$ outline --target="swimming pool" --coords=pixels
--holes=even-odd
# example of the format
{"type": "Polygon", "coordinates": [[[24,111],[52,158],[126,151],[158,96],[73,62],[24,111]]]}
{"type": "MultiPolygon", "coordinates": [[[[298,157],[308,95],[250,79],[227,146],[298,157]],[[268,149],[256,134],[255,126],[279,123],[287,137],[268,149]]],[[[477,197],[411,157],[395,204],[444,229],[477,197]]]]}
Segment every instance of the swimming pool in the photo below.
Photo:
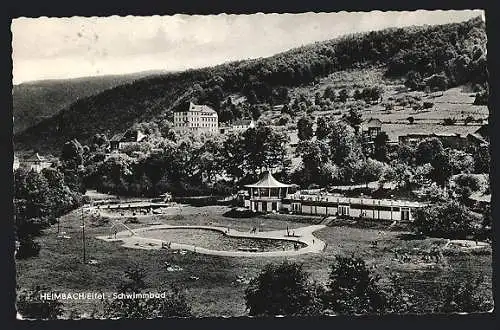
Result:
{"type": "Polygon", "coordinates": [[[308,246],[300,242],[296,242],[284,239],[280,239],[236,237],[228,236],[221,232],[216,230],[193,228],[168,228],[166,229],[161,229],[147,230],[140,233],[141,237],[157,239],[173,243],[191,245],[211,250],[224,251],[232,251],[251,250],[257,252],[285,251],[308,246]]]}

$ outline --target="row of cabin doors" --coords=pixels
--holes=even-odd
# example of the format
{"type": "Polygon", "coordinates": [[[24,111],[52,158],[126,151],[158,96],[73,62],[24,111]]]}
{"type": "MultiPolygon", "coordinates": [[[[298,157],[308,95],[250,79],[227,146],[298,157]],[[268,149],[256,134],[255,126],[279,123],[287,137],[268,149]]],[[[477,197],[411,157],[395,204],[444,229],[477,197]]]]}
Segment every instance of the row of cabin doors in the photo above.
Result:
{"type": "MultiPolygon", "coordinates": [[[[409,221],[410,219],[410,209],[408,208],[400,208],[400,220],[403,221],[409,221]]],[[[350,210],[350,206],[346,205],[339,205],[338,208],[338,215],[341,216],[349,216],[350,210]]]]}

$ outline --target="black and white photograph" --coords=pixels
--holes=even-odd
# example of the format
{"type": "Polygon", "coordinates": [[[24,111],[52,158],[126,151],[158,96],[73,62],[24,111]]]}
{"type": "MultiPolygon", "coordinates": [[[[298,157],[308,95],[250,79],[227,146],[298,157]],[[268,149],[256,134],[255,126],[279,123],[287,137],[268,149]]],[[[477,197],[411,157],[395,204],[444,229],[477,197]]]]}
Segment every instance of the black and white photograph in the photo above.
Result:
{"type": "Polygon", "coordinates": [[[448,10],[218,14],[183,14],[140,16],[17,17],[12,19],[13,201],[16,319],[36,320],[306,317],[489,314],[494,313],[491,190],[491,134],[486,18],[484,9],[448,10]]]}

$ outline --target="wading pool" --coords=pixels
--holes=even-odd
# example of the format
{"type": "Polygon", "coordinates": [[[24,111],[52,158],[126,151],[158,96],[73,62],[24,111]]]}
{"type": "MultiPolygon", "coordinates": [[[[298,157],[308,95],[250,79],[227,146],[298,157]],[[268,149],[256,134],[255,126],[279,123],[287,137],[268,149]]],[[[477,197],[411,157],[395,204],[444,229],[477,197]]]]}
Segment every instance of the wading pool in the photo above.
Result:
{"type": "Polygon", "coordinates": [[[170,228],[166,229],[157,229],[144,231],[139,234],[142,237],[157,239],[173,243],[191,245],[211,250],[226,251],[240,251],[243,249],[250,249],[257,252],[282,251],[293,250],[297,248],[302,248],[308,245],[303,243],[290,241],[285,239],[254,238],[238,237],[232,237],[224,234],[216,230],[191,228],[190,229],[182,228],[170,228]]]}

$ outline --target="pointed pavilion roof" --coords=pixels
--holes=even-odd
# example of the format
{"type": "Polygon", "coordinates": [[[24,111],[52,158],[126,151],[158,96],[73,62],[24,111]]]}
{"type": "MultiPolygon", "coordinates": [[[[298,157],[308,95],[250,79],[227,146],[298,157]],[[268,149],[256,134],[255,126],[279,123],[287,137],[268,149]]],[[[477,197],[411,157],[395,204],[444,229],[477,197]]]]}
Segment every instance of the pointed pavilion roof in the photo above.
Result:
{"type": "Polygon", "coordinates": [[[263,177],[257,182],[253,184],[245,185],[245,187],[252,188],[284,188],[293,186],[291,185],[282,183],[275,179],[269,171],[265,171],[267,172],[264,172],[263,177]]]}

